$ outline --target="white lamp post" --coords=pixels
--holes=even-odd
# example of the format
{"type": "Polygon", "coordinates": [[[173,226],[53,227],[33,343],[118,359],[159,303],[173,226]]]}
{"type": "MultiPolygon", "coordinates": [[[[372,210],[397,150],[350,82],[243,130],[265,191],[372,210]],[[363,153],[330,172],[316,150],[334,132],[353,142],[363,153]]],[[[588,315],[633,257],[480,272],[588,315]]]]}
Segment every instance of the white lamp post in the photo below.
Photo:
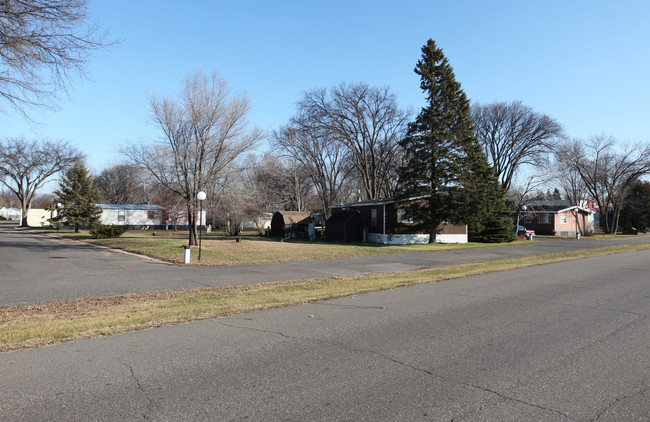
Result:
{"type": "Polygon", "coordinates": [[[199,253],[198,258],[199,262],[201,260],[202,240],[202,227],[201,222],[202,224],[203,206],[203,202],[206,198],[206,194],[203,190],[197,193],[197,198],[200,202],[201,206],[200,205],[199,224],[200,233],[199,240],[199,253]]]}
{"type": "MultiPolygon", "coordinates": [[[[63,204],[59,202],[56,204],[57,214],[57,219],[59,218],[59,214],[60,210],[63,206],[63,204]]],[[[61,221],[59,220],[57,220],[57,235],[60,231],[60,225],[61,221]]]]}

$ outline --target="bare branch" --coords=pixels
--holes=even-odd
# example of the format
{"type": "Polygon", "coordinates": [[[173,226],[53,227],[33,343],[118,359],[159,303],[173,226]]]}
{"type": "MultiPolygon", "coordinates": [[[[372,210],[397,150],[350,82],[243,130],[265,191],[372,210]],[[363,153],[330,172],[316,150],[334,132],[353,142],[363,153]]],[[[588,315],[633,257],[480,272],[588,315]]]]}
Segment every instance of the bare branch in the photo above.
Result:
{"type": "Polygon", "coordinates": [[[343,83],[329,90],[319,89],[307,92],[298,105],[298,115],[294,120],[319,132],[327,134],[328,142],[335,142],[344,147],[364,190],[364,196],[369,199],[391,196],[394,190],[396,177],[395,171],[403,154],[399,142],[405,134],[410,113],[399,108],[396,97],[388,88],[375,88],[362,83],[358,84],[347,84],[343,83]]]}
{"type": "Polygon", "coordinates": [[[108,35],[95,25],[88,23],[86,0],[0,0],[0,97],[24,114],[26,106],[51,107],[58,91],[66,91],[71,78],[78,75],[83,76],[85,65],[94,52],[112,44],[105,42],[108,35]]]}
{"type": "Polygon", "coordinates": [[[587,142],[577,139],[565,142],[558,150],[555,157],[561,167],[578,175],[591,198],[598,204],[601,224],[608,232],[615,233],[618,225],[618,217],[628,195],[630,189],[636,181],[650,172],[650,146],[639,144],[626,144],[619,146],[614,138],[601,135],[591,137],[587,142]]]}
{"type": "Polygon", "coordinates": [[[534,112],[530,107],[524,105],[519,101],[510,103],[478,104],[472,105],[472,117],[475,123],[475,130],[504,190],[509,191],[517,171],[522,165],[530,165],[539,166],[547,162],[548,155],[552,153],[558,141],[564,137],[562,127],[558,122],[546,115],[534,112]]]}

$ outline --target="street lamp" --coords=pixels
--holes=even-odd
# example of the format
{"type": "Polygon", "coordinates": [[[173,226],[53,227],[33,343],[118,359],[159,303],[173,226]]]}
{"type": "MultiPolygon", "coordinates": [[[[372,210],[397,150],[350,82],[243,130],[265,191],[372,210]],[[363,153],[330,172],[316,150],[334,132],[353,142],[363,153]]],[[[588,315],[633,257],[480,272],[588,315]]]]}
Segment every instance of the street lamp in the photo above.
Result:
{"type": "Polygon", "coordinates": [[[199,226],[200,233],[199,238],[199,253],[198,258],[199,262],[201,260],[202,240],[202,227],[201,222],[202,224],[203,206],[203,202],[206,198],[206,194],[203,190],[197,193],[197,198],[200,202],[199,226]]]}
{"type": "Polygon", "coordinates": [[[60,210],[63,206],[63,204],[59,202],[56,204],[57,214],[57,235],[60,231],[60,224],[61,222],[59,218],[59,214],[60,210]]]}

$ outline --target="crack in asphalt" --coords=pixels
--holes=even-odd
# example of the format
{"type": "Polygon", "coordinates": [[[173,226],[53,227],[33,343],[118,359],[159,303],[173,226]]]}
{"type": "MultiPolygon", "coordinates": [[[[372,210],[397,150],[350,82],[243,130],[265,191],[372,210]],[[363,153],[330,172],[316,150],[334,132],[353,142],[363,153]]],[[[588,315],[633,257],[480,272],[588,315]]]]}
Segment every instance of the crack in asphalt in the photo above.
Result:
{"type": "Polygon", "coordinates": [[[619,397],[614,400],[605,407],[595,418],[590,420],[590,422],[594,422],[600,419],[600,417],[604,415],[607,411],[620,401],[637,396],[638,396],[642,395],[646,393],[650,387],[650,386],[646,386],[646,387],[634,393],[619,397]]]}
{"type": "Polygon", "coordinates": [[[647,319],[647,315],[640,315],[635,318],[615,328],[598,338],[588,342],[560,357],[548,363],[534,373],[528,374],[519,381],[524,382],[528,378],[534,375],[539,375],[544,373],[559,365],[567,365],[578,356],[589,350],[594,348],[602,344],[607,340],[613,337],[635,325],[639,324],[647,319]]]}
{"type": "MultiPolygon", "coordinates": [[[[505,400],[511,401],[559,415],[573,421],[571,417],[559,411],[512,397],[507,396],[494,390],[474,384],[461,382],[455,379],[437,374],[429,370],[412,365],[376,351],[351,347],[335,342],[336,345],[342,348],[356,353],[373,355],[410,369],[427,374],[441,380],[448,381],[479,390],[505,400]]],[[[332,344],[332,342],[317,339],[288,335],[278,331],[268,330],[225,323],[221,321],[214,321],[219,324],[227,327],[277,335],[286,338],[297,340],[302,340],[332,344]]],[[[474,409],[461,416],[462,417],[479,410],[474,409]]],[[[449,420],[451,421],[458,420],[456,417],[449,420]]]]}
{"type": "MultiPolygon", "coordinates": [[[[567,415],[559,411],[532,403],[527,402],[516,398],[507,396],[494,390],[475,384],[460,382],[459,381],[449,377],[439,375],[431,371],[411,365],[375,351],[369,350],[359,350],[351,349],[357,352],[361,352],[370,353],[376,355],[400,365],[428,374],[442,380],[449,381],[485,392],[505,400],[512,401],[532,407],[560,415],[570,420],[575,420],[567,415]]],[[[469,414],[477,410],[475,409],[461,416],[463,418],[469,414]]],[[[450,421],[458,420],[456,418],[452,418],[450,421]]]]}
{"type": "Polygon", "coordinates": [[[146,411],[142,415],[143,420],[149,420],[149,414],[153,409],[153,402],[150,397],[148,393],[142,385],[139,379],[138,379],[132,366],[126,363],[123,363],[124,366],[129,369],[131,377],[135,382],[139,391],[143,393],[148,403],[146,411]]]}
{"type": "Polygon", "coordinates": [[[225,326],[231,328],[241,329],[258,332],[278,335],[282,337],[299,340],[320,341],[318,340],[301,337],[287,335],[281,332],[269,330],[259,329],[258,328],[241,326],[233,324],[229,324],[218,320],[214,320],[217,324],[225,326]]]}

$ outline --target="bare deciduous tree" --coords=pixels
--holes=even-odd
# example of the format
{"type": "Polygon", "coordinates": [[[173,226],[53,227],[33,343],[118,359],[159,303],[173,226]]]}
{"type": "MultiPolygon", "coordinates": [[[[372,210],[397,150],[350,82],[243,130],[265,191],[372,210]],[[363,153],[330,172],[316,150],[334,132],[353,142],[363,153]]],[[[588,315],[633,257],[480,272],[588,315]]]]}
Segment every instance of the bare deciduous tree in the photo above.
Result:
{"type": "Polygon", "coordinates": [[[186,220],[186,213],[185,202],[182,197],[159,185],[151,186],[146,196],[151,194],[151,203],[158,205],[164,208],[163,217],[163,223],[169,227],[171,226],[174,230],[177,230],[179,224],[186,220]]]}
{"type": "Polygon", "coordinates": [[[251,104],[245,95],[232,96],[225,80],[221,79],[215,71],[210,77],[198,71],[186,76],[184,89],[180,99],[176,100],[162,96],[152,96],[150,100],[154,123],[159,127],[162,133],[161,139],[149,144],[130,144],[121,151],[136,164],[147,170],[162,186],[184,198],[190,227],[189,245],[197,245],[195,210],[198,206],[197,193],[217,183],[221,175],[244,153],[253,148],[262,137],[262,133],[258,129],[248,130],[247,117],[251,104]]]}
{"type": "Polygon", "coordinates": [[[100,201],[111,204],[132,204],[146,202],[145,193],[146,195],[143,177],[143,172],[139,167],[128,164],[118,164],[105,169],[98,176],[94,178],[94,183],[100,197],[100,201]]]}
{"type": "Polygon", "coordinates": [[[641,177],[650,173],[650,145],[626,144],[619,147],[613,137],[600,135],[591,137],[587,142],[577,139],[572,140],[563,144],[556,154],[557,160],[563,167],[575,172],[579,175],[591,198],[598,203],[601,224],[608,233],[615,233],[618,225],[618,220],[630,188],[641,177]],[[611,210],[612,218],[608,218],[611,210]]]}
{"type": "Polygon", "coordinates": [[[564,194],[564,197],[573,205],[580,205],[589,196],[586,186],[577,170],[561,160],[556,160],[556,171],[554,179],[558,184],[564,194]]]}
{"type": "Polygon", "coordinates": [[[309,127],[305,122],[297,122],[295,117],[293,124],[276,131],[273,136],[273,144],[277,150],[300,163],[308,170],[319,198],[324,216],[329,215],[328,206],[343,202],[349,197],[349,191],[346,186],[347,179],[353,168],[342,143],[330,141],[329,132],[322,128],[309,127]]]}
{"type": "Polygon", "coordinates": [[[214,221],[228,234],[234,236],[238,235],[243,230],[245,221],[251,218],[251,215],[257,212],[254,203],[251,198],[255,194],[248,190],[245,181],[245,177],[243,169],[234,169],[229,173],[226,181],[218,192],[213,192],[212,210],[215,211],[214,216],[214,221]]]}
{"type": "Polygon", "coordinates": [[[50,106],[58,91],[67,89],[71,75],[83,75],[84,66],[93,52],[107,46],[105,33],[96,26],[88,23],[86,0],[0,0],[0,97],[25,114],[25,106],[50,106]]]}
{"type": "Polygon", "coordinates": [[[47,209],[51,209],[57,201],[55,195],[48,193],[40,194],[36,195],[32,201],[32,207],[34,208],[47,209]]]}
{"type": "Polygon", "coordinates": [[[247,189],[251,194],[251,200],[258,212],[264,211],[269,212],[280,210],[303,211],[311,209],[313,194],[313,183],[309,171],[299,162],[291,157],[284,160],[282,158],[269,153],[258,159],[251,157],[248,162],[246,171],[247,189]]]}
{"type": "Polygon", "coordinates": [[[544,195],[540,188],[546,185],[548,178],[546,174],[541,173],[531,175],[518,184],[513,184],[508,192],[508,199],[514,206],[516,214],[516,226],[520,225],[521,212],[528,209],[531,204],[544,198],[544,195]]]}
{"type": "Polygon", "coordinates": [[[34,141],[28,142],[22,138],[6,140],[0,143],[0,182],[8,188],[16,197],[19,201],[23,216],[21,226],[27,226],[27,216],[33,200],[38,189],[52,176],[66,168],[82,158],[82,154],[67,142],[63,141],[46,141],[40,142],[34,141]]]}
{"type": "Polygon", "coordinates": [[[3,185],[0,191],[0,205],[4,207],[11,208],[16,208],[17,204],[18,204],[16,196],[12,191],[6,190],[3,185]]]}
{"type": "Polygon", "coordinates": [[[547,162],[548,157],[553,151],[558,141],[564,136],[562,127],[558,122],[547,115],[535,112],[532,108],[523,105],[519,100],[511,103],[473,104],[471,112],[475,125],[475,130],[504,190],[509,191],[517,171],[523,165],[532,165],[537,166],[547,162]]]}
{"type": "Polygon", "coordinates": [[[298,117],[292,122],[299,127],[303,125],[317,129],[322,133],[327,133],[329,142],[338,142],[344,147],[361,180],[365,198],[370,199],[392,196],[395,187],[396,173],[401,155],[401,149],[399,142],[405,134],[410,113],[398,106],[396,96],[386,88],[371,87],[364,83],[352,84],[343,83],[329,90],[319,89],[305,93],[304,97],[298,104],[298,117]]]}

